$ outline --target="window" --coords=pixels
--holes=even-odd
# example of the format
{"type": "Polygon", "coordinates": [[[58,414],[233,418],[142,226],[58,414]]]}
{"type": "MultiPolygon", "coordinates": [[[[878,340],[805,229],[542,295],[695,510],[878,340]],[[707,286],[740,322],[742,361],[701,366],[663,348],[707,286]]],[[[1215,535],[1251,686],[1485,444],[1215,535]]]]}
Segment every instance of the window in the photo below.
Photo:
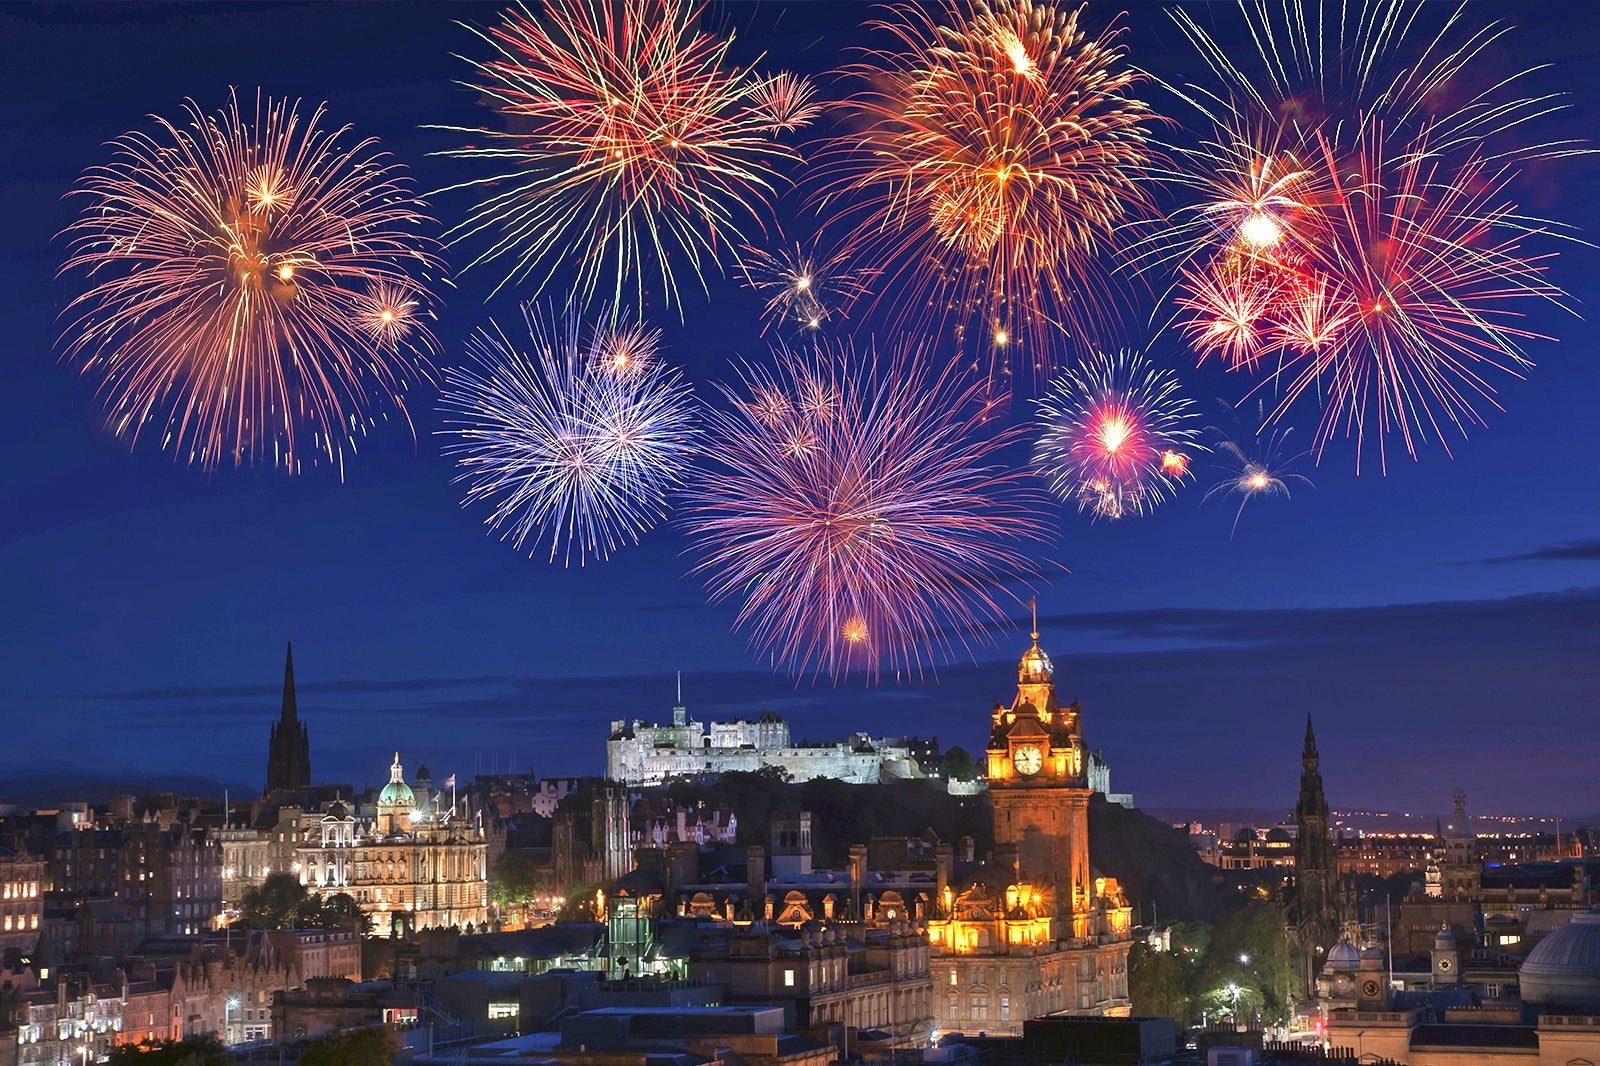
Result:
{"type": "Polygon", "coordinates": [[[1000,1021],[1010,1021],[1010,1010],[1009,997],[1000,997],[1000,1021]]]}
{"type": "Polygon", "coordinates": [[[793,987],[795,984],[795,969],[789,968],[784,971],[784,983],[785,987],[793,987]]]}

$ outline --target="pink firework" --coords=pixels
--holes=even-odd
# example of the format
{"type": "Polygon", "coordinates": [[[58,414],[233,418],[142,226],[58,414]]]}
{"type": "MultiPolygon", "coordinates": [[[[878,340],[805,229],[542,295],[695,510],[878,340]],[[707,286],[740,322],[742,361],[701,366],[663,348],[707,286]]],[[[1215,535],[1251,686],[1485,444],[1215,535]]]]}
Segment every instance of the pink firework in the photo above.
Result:
{"type": "Polygon", "coordinates": [[[1013,544],[1041,537],[1038,509],[1048,503],[1024,472],[1003,464],[997,452],[1016,439],[979,399],[980,382],[966,381],[950,366],[934,371],[922,351],[885,355],[819,349],[778,351],[776,369],[746,366],[736,387],[723,389],[732,409],[709,414],[705,453],[709,464],[689,486],[685,524],[713,599],[739,601],[738,623],[756,649],[796,672],[840,676],[856,670],[873,679],[883,668],[921,672],[951,651],[952,639],[970,653],[969,636],[1006,622],[1004,581],[1037,572],[1013,544]]]}
{"type": "Polygon", "coordinates": [[[1124,353],[1119,355],[1097,354],[1072,371],[1061,375],[1038,404],[1044,429],[1034,451],[1034,465],[1060,498],[1077,501],[1081,509],[1109,519],[1144,513],[1172,494],[1189,473],[1189,456],[1200,447],[1192,402],[1180,394],[1177,379],[1167,370],[1151,366],[1141,355],[1124,353]]]}

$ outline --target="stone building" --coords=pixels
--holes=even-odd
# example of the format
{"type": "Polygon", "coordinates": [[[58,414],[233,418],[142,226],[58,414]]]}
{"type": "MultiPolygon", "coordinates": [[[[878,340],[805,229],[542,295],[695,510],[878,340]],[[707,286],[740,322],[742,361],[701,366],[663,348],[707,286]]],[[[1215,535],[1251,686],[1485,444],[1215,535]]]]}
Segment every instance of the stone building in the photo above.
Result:
{"type": "Polygon", "coordinates": [[[78,825],[57,835],[49,861],[50,891],[61,900],[114,899],[120,916],[129,923],[128,934],[132,942],[150,936],[203,933],[215,927],[221,912],[222,852],[214,838],[205,830],[179,821],[167,826],[149,818],[113,827],[78,825]]]}
{"type": "Polygon", "coordinates": [[[1339,938],[1339,903],[1328,808],[1320,772],[1320,761],[1311,720],[1308,714],[1303,748],[1300,793],[1296,808],[1297,831],[1294,843],[1294,886],[1290,909],[1291,930],[1301,977],[1301,986],[1309,994],[1314,989],[1326,955],[1339,938]]]}
{"type": "Polygon", "coordinates": [[[942,1031],[1020,1033],[1023,1020],[1057,1012],[1120,1015],[1128,1014],[1127,958],[1131,945],[1131,911],[1115,879],[1096,876],[1088,862],[1088,807],[1092,793],[1078,703],[1063,707],[1056,697],[1053,667],[1035,635],[1018,667],[1018,691],[1010,708],[997,703],[992,712],[987,760],[996,847],[993,858],[957,879],[950,845],[938,846],[932,918],[927,922],[932,951],[936,1028],[942,1031]]]}
{"type": "Polygon", "coordinates": [[[702,724],[689,718],[685,706],[674,706],[671,725],[659,725],[638,720],[614,720],[606,745],[608,779],[633,787],[657,785],[669,780],[767,768],[782,768],[796,782],[828,777],[854,783],[876,783],[881,780],[922,776],[919,760],[922,744],[901,738],[871,738],[859,732],[844,740],[821,744],[797,744],[792,741],[788,723],[780,716],[764,710],[757,720],[702,724]]]}
{"type": "Polygon", "coordinates": [[[405,931],[434,928],[482,928],[488,919],[485,833],[477,819],[460,815],[440,794],[421,800],[406,782],[397,751],[390,769],[390,779],[378,796],[373,819],[360,819],[344,803],[334,802],[320,818],[318,837],[297,845],[295,863],[302,883],[314,893],[349,893],[371,918],[374,936],[389,936],[398,926],[405,931]]]}
{"type": "Polygon", "coordinates": [[[43,909],[42,887],[46,873],[44,860],[24,852],[0,846],[0,962],[10,950],[20,954],[31,952],[38,943],[43,909]]]}

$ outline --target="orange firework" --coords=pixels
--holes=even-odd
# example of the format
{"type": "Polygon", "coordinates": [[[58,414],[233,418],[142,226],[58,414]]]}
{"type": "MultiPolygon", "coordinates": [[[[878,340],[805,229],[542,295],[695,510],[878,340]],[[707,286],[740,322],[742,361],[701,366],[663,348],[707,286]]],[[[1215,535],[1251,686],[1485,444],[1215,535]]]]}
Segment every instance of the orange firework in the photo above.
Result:
{"type": "Polygon", "coordinates": [[[898,6],[873,26],[896,36],[896,48],[873,51],[850,71],[865,83],[846,105],[860,131],[837,138],[828,155],[817,202],[837,214],[850,254],[882,273],[887,284],[877,295],[923,324],[949,325],[969,344],[989,348],[997,372],[1008,374],[1014,361],[1045,375],[1052,363],[1048,343],[1065,330],[1102,322],[1104,279],[1094,265],[1121,222],[1148,206],[1140,178],[1150,163],[1148,107],[1132,93],[1140,78],[1125,62],[1115,27],[1094,35],[1082,25],[1083,11],[1034,0],[947,0],[934,8],[898,6]]]}
{"type": "Polygon", "coordinates": [[[82,270],[90,286],[70,303],[65,355],[98,381],[113,430],[133,443],[149,433],[202,469],[264,462],[297,472],[324,459],[343,470],[345,451],[388,409],[409,423],[403,395],[412,382],[431,379],[433,300],[425,284],[441,263],[417,230],[426,221],[401,172],[369,139],[350,146],[339,143],[347,130],[323,130],[321,107],[305,121],[291,102],[258,98],[252,116],[233,94],[227,109],[208,115],[190,100],[184,127],[157,118],[155,133],[131,132],[114,142],[114,161],[87,171],[74,192],[86,205],[66,231],[71,250],[62,272],[82,270]]]}
{"type": "Polygon", "coordinates": [[[496,172],[451,186],[483,194],[466,221],[447,235],[452,242],[488,239],[471,265],[497,260],[506,273],[500,288],[528,282],[535,295],[559,272],[576,269],[579,306],[604,296],[620,308],[630,290],[641,307],[654,284],[668,303],[679,302],[678,277],[687,270],[698,282],[748,237],[747,228],[762,229],[783,165],[796,156],[774,138],[807,122],[816,114],[808,82],[788,74],[765,78],[728,61],[731,40],[701,31],[703,5],[685,0],[578,0],[543,5],[537,16],[522,7],[509,11],[494,29],[474,31],[495,54],[474,64],[478,88],[497,110],[499,128],[442,127],[470,136],[473,144],[443,154],[490,163],[496,172]]]}

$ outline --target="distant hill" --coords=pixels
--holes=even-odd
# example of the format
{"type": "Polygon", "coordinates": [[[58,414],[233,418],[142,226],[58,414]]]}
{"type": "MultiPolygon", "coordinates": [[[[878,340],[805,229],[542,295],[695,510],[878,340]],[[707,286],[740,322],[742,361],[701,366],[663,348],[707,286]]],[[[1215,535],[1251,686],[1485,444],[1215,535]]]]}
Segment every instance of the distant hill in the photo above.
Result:
{"type": "Polygon", "coordinates": [[[97,777],[91,774],[73,774],[61,773],[0,780],[0,802],[25,807],[48,807],[70,802],[106,803],[111,797],[119,795],[147,796],[164,793],[222,799],[226,790],[235,798],[246,799],[256,795],[259,790],[236,783],[224,783],[199,775],[166,775],[148,778],[126,777],[97,777]]]}
{"type": "MultiPolygon", "coordinates": [[[[931,828],[941,840],[956,844],[964,835],[973,837],[975,857],[981,860],[993,849],[991,810],[987,795],[954,798],[939,781],[904,781],[859,786],[825,778],[790,786],[758,773],[728,773],[716,784],[669,786],[665,799],[689,806],[700,801],[731,806],[738,819],[738,844],[768,844],[773,813],[812,812],[812,839],[817,865],[838,867],[846,863],[849,846],[877,836],[920,836],[931,828]]],[[[1090,862],[1098,872],[1116,878],[1147,922],[1153,912],[1163,920],[1218,920],[1229,907],[1213,879],[1213,871],[1200,860],[1183,833],[1139,811],[1109,804],[1096,795],[1090,805],[1090,862]]]]}

